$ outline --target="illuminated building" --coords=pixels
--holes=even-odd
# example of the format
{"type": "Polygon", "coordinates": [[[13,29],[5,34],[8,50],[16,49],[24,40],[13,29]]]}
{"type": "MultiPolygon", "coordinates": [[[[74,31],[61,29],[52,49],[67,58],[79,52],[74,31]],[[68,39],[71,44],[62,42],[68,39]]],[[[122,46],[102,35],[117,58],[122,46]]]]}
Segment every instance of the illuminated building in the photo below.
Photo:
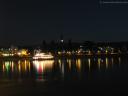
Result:
{"type": "Polygon", "coordinates": [[[18,56],[28,56],[29,54],[28,55],[28,50],[24,49],[22,49],[17,52],[18,56]]]}

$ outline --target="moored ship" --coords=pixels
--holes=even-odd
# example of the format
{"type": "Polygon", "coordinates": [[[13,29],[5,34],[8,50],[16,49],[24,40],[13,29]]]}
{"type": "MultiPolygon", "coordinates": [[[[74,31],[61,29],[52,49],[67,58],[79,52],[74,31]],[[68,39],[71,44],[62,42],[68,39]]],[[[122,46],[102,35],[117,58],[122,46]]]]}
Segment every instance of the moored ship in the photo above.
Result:
{"type": "Polygon", "coordinates": [[[55,57],[50,54],[46,53],[38,53],[34,55],[33,58],[35,60],[42,60],[53,59],[55,57]]]}

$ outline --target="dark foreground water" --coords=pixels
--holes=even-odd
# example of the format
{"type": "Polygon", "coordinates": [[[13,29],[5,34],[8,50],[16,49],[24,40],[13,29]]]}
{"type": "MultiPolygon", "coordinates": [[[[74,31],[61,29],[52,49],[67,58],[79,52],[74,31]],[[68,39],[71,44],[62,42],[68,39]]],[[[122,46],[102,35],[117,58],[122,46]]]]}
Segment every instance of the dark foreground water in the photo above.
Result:
{"type": "Polygon", "coordinates": [[[0,96],[74,96],[74,95],[78,96],[85,95],[85,96],[96,95],[104,96],[105,94],[106,96],[113,95],[121,95],[121,96],[128,93],[127,88],[128,90],[128,57],[126,56],[124,57],[109,57],[97,58],[99,57],[91,58],[86,58],[88,57],[82,58],[65,58],[53,60],[36,61],[24,60],[0,60],[0,96]]]}

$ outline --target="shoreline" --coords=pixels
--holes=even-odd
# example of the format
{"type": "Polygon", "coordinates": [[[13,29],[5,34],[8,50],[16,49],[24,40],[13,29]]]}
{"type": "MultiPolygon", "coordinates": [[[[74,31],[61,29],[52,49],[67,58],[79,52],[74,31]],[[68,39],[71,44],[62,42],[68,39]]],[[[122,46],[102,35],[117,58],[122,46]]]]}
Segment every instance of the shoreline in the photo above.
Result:
{"type": "MultiPolygon", "coordinates": [[[[54,60],[58,59],[71,58],[71,59],[76,58],[99,58],[112,57],[127,57],[128,55],[128,54],[111,54],[113,55],[109,54],[103,54],[101,55],[52,55],[55,57],[52,59],[41,59],[44,60],[54,60]]],[[[13,56],[9,56],[7,57],[0,57],[0,60],[33,60],[31,61],[35,60],[31,57],[33,56],[22,56],[24,57],[15,56],[11,57],[13,56]]]]}

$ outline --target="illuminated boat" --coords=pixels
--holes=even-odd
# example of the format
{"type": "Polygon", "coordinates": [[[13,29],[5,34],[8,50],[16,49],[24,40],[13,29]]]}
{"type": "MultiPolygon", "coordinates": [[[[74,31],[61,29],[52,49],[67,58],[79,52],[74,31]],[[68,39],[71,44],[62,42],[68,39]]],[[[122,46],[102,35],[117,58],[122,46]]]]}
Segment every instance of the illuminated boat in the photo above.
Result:
{"type": "Polygon", "coordinates": [[[42,53],[36,53],[33,57],[34,60],[47,60],[55,58],[53,57],[55,56],[50,55],[52,54],[42,53]]]}

